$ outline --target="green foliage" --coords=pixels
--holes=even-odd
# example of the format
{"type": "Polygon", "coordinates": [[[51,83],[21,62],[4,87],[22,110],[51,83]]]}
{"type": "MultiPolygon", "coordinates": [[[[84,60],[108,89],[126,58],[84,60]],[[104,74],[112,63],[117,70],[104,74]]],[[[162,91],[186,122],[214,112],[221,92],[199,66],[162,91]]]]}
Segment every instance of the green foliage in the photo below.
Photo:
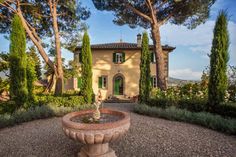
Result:
{"type": "Polygon", "coordinates": [[[47,104],[51,105],[50,104],[58,106],[70,107],[74,107],[86,104],[85,100],[84,100],[83,96],[73,95],[71,95],[65,94],[61,96],[45,95],[40,95],[36,97],[36,104],[38,105],[47,104]]]}
{"type": "Polygon", "coordinates": [[[2,72],[6,75],[7,74],[7,70],[9,70],[9,54],[7,53],[1,52],[0,55],[0,72],[2,72]]]}
{"type": "Polygon", "coordinates": [[[4,91],[8,91],[9,89],[9,79],[4,79],[0,78],[0,94],[4,91]]]}
{"type": "Polygon", "coordinates": [[[7,114],[12,113],[15,111],[16,107],[17,107],[15,102],[10,100],[11,101],[6,101],[0,102],[0,114],[2,114],[9,113],[7,114]]]}
{"type": "Polygon", "coordinates": [[[35,70],[37,78],[37,80],[41,80],[42,73],[41,70],[41,62],[39,57],[36,53],[36,50],[34,46],[33,46],[29,48],[29,52],[27,53],[29,58],[30,57],[31,57],[35,64],[34,65],[35,70]]]}
{"type": "Polygon", "coordinates": [[[158,88],[152,90],[151,94],[151,98],[166,98],[174,100],[185,99],[196,99],[194,98],[201,99],[207,99],[207,87],[204,83],[200,82],[201,83],[189,83],[182,86],[170,87],[165,91],[162,91],[158,88]]]}
{"type": "Polygon", "coordinates": [[[34,99],[34,83],[37,79],[37,77],[35,69],[35,60],[29,55],[28,54],[27,61],[27,82],[28,96],[28,100],[33,101],[34,99]]]}
{"type": "Polygon", "coordinates": [[[228,80],[229,84],[228,88],[229,100],[229,101],[236,102],[236,66],[229,66],[229,70],[228,74],[229,74],[228,80]]]}
{"type": "MultiPolygon", "coordinates": [[[[198,25],[205,22],[209,15],[209,10],[211,6],[215,3],[215,0],[205,0],[204,2],[197,0],[193,1],[180,1],[170,0],[166,1],[160,0],[156,0],[151,2],[154,10],[156,10],[156,15],[158,23],[159,22],[165,19],[168,19],[169,16],[172,15],[170,22],[174,24],[182,24],[190,28],[194,28],[198,25]]],[[[137,14],[130,8],[132,7],[141,12],[147,16],[151,17],[151,11],[147,5],[144,1],[130,0],[93,0],[95,7],[100,10],[113,11],[114,13],[115,19],[113,20],[115,24],[120,25],[128,24],[132,28],[139,26],[146,28],[150,28],[151,26],[150,21],[137,14]]]]}
{"type": "Polygon", "coordinates": [[[26,40],[25,31],[22,25],[20,18],[16,15],[15,15],[12,22],[12,28],[10,38],[10,54],[9,58],[10,64],[10,95],[12,99],[16,102],[18,108],[24,104],[28,101],[27,78],[26,71],[26,66],[27,62],[26,58],[27,58],[25,51],[26,51],[26,40]]]}
{"type": "MultiPolygon", "coordinates": [[[[41,94],[35,95],[33,100],[29,101],[19,108],[17,109],[26,109],[26,110],[32,107],[34,107],[44,105],[51,105],[61,107],[59,106],[68,107],[78,107],[86,104],[83,97],[78,95],[78,93],[77,93],[73,91],[73,92],[63,94],[62,96],[46,95],[41,94]]],[[[15,111],[17,104],[13,101],[7,101],[5,102],[1,102],[0,105],[0,114],[8,113],[12,113],[15,111]]]]}
{"type": "Polygon", "coordinates": [[[63,72],[64,70],[64,76],[66,79],[78,77],[79,72],[78,68],[79,69],[78,63],[74,60],[70,61],[69,62],[69,66],[68,67],[64,66],[63,72]]]}
{"type": "MultiPolygon", "coordinates": [[[[91,15],[87,7],[82,6],[81,1],[72,0],[68,1],[58,1],[57,6],[57,13],[67,15],[65,16],[57,16],[57,21],[59,28],[60,32],[60,36],[66,41],[70,41],[71,37],[72,39],[76,33],[82,31],[80,30],[84,28],[84,24],[80,21],[88,19],[87,18],[91,15]]],[[[37,1],[25,0],[23,1],[18,1],[21,3],[28,4],[26,5],[22,5],[21,8],[22,13],[27,22],[29,22],[32,27],[37,29],[38,36],[41,38],[54,37],[52,21],[52,16],[48,16],[50,15],[50,11],[48,3],[48,1],[41,0],[37,1]]],[[[9,33],[10,29],[11,19],[12,21],[13,15],[11,10],[3,6],[0,6],[0,13],[7,17],[5,18],[0,18],[0,32],[4,34],[5,34],[9,33]]],[[[8,2],[13,8],[17,8],[17,7],[15,2],[8,2]]],[[[48,44],[44,44],[45,47],[48,44]]]]}
{"type": "Polygon", "coordinates": [[[51,105],[44,105],[32,107],[26,110],[27,109],[20,109],[11,114],[4,113],[6,114],[0,114],[0,129],[8,126],[12,126],[16,124],[18,124],[29,121],[37,119],[50,118],[48,117],[58,116],[62,116],[66,114],[67,113],[81,110],[85,109],[89,109],[92,107],[88,105],[79,105],[72,107],[56,106],[58,105],[49,104],[51,105]]]}
{"type": "Polygon", "coordinates": [[[236,119],[230,119],[224,118],[220,116],[205,112],[192,112],[182,109],[178,109],[174,107],[165,108],[165,109],[160,108],[156,107],[151,107],[146,105],[140,104],[141,105],[136,105],[134,111],[137,113],[146,115],[156,117],[164,118],[169,120],[173,120],[186,122],[196,124],[215,130],[223,132],[230,134],[236,135],[236,119]]]}
{"type": "Polygon", "coordinates": [[[141,103],[146,102],[150,95],[151,86],[150,82],[151,78],[150,73],[150,58],[149,45],[149,41],[147,32],[145,32],[144,34],[143,32],[142,42],[142,46],[140,62],[140,72],[139,89],[139,100],[141,103]]]}
{"type": "Polygon", "coordinates": [[[236,118],[236,103],[228,102],[226,103],[222,103],[219,105],[215,106],[214,110],[213,112],[226,117],[232,117],[236,118]]]}
{"type": "Polygon", "coordinates": [[[81,53],[82,53],[81,71],[82,84],[81,85],[81,92],[84,97],[85,102],[89,104],[92,103],[92,96],[93,92],[92,85],[92,56],[90,44],[90,40],[87,32],[85,32],[83,38],[81,53]]]}
{"type": "Polygon", "coordinates": [[[228,49],[229,45],[229,37],[227,27],[228,23],[227,18],[227,14],[225,11],[221,11],[218,16],[214,30],[214,36],[212,44],[210,59],[210,75],[209,80],[208,93],[209,109],[214,109],[215,106],[220,104],[220,103],[225,101],[225,97],[228,84],[227,79],[227,63],[229,59],[228,49]]]}
{"type": "Polygon", "coordinates": [[[167,108],[173,106],[177,108],[184,109],[194,112],[210,112],[221,115],[225,117],[232,117],[236,118],[236,103],[231,102],[229,101],[225,103],[222,103],[214,107],[214,110],[209,110],[208,108],[207,93],[205,88],[205,84],[201,82],[202,83],[194,84],[187,84],[183,86],[179,87],[176,87],[168,88],[167,91],[161,91],[160,89],[156,89],[152,90],[151,95],[151,96],[146,103],[146,104],[150,106],[154,106],[163,108],[167,108]]]}

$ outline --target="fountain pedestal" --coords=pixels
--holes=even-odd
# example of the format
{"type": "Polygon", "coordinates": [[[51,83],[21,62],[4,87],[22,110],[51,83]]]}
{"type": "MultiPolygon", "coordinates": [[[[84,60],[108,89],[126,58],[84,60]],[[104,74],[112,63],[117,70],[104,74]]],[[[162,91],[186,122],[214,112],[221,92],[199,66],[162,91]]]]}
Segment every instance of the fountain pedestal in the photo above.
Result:
{"type": "Polygon", "coordinates": [[[100,144],[86,145],[85,146],[81,148],[80,152],[78,153],[78,157],[116,157],[115,152],[113,149],[109,148],[109,144],[107,143],[103,144],[100,144]]]}
{"type": "Polygon", "coordinates": [[[86,110],[78,112],[73,112],[66,115],[62,118],[62,122],[63,130],[68,137],[76,141],[80,141],[81,143],[85,144],[81,149],[79,153],[78,152],[78,157],[116,157],[115,152],[114,150],[109,147],[109,142],[114,141],[118,139],[124,135],[128,130],[130,126],[130,117],[128,113],[124,112],[107,109],[102,109],[100,110],[101,114],[108,114],[110,115],[120,117],[116,121],[104,123],[85,123],[75,122],[71,120],[74,118],[83,116],[87,114],[92,114],[94,110],[86,110]]]}

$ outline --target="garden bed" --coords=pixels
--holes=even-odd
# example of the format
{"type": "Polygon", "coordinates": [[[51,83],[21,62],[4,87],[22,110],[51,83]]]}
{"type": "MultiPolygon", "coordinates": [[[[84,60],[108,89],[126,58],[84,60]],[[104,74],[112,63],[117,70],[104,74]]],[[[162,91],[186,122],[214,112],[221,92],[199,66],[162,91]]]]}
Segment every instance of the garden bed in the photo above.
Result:
{"type": "Polygon", "coordinates": [[[219,115],[215,115],[211,113],[205,112],[191,112],[187,110],[183,109],[178,109],[172,106],[173,107],[161,108],[155,107],[151,107],[147,105],[141,104],[135,106],[134,111],[137,113],[150,116],[164,118],[169,120],[173,120],[191,123],[200,125],[211,129],[230,134],[236,135],[236,119],[227,118],[223,118],[223,117],[219,115]]]}

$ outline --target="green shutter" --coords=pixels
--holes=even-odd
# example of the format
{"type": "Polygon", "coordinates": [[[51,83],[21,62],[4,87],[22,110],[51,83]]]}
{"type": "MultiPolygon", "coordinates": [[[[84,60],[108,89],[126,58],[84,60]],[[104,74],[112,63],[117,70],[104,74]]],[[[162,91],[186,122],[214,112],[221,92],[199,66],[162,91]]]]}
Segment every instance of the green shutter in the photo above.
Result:
{"type": "Polygon", "coordinates": [[[116,53],[113,53],[113,62],[116,63],[116,53]]]}
{"type": "Polygon", "coordinates": [[[154,61],[153,52],[150,53],[151,60],[152,64],[154,61]]]}
{"type": "Polygon", "coordinates": [[[79,61],[81,64],[82,60],[82,52],[80,52],[79,55],[79,61]]]}
{"type": "Polygon", "coordinates": [[[77,88],[81,88],[82,80],[81,76],[80,78],[79,76],[77,79],[77,88]]]}
{"type": "Polygon", "coordinates": [[[98,88],[102,88],[102,77],[99,77],[98,86],[98,88]]]}
{"type": "Polygon", "coordinates": [[[122,62],[125,62],[125,54],[126,53],[122,52],[122,62]]]}

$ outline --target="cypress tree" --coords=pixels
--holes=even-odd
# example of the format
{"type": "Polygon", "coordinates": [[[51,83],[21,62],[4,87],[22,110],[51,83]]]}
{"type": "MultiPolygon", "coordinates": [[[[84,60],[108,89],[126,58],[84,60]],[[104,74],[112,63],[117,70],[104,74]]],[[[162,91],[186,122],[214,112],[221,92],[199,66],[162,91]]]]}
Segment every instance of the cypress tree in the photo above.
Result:
{"type": "Polygon", "coordinates": [[[35,61],[28,53],[27,60],[27,70],[26,68],[27,74],[27,81],[28,95],[28,99],[32,101],[34,100],[34,92],[33,94],[34,88],[34,84],[33,86],[34,81],[38,80],[37,79],[37,77],[35,69],[35,61]]]}
{"type": "Polygon", "coordinates": [[[28,56],[30,56],[33,60],[35,64],[35,70],[36,72],[37,80],[41,80],[41,74],[42,76],[41,67],[41,62],[39,57],[36,53],[36,50],[34,46],[33,46],[29,48],[28,56]]]}
{"type": "Polygon", "coordinates": [[[81,53],[82,54],[81,69],[81,77],[82,81],[81,88],[81,92],[84,97],[85,102],[89,104],[92,103],[92,97],[93,93],[92,86],[92,55],[91,51],[90,42],[89,36],[87,32],[85,32],[83,37],[81,53]]]}
{"type": "Polygon", "coordinates": [[[210,72],[208,90],[208,94],[209,110],[213,109],[214,111],[214,106],[219,104],[224,101],[224,98],[226,93],[227,87],[227,63],[229,59],[228,49],[229,45],[229,37],[227,27],[228,23],[227,14],[225,11],[221,11],[218,16],[217,19],[214,30],[214,34],[211,51],[210,60],[210,72]]]}
{"type": "Polygon", "coordinates": [[[16,103],[17,107],[19,107],[25,103],[27,102],[28,98],[27,81],[26,70],[26,63],[27,65],[26,57],[27,59],[26,52],[26,40],[25,31],[23,27],[20,19],[18,15],[14,15],[14,16],[11,27],[10,44],[10,54],[9,58],[10,62],[10,93],[11,97],[16,103]]]}
{"type": "Polygon", "coordinates": [[[140,100],[139,100],[141,103],[146,102],[149,97],[151,88],[150,83],[150,60],[149,43],[148,35],[145,31],[143,34],[142,42],[142,46],[140,62],[140,75],[139,86],[139,90],[140,100]]]}

